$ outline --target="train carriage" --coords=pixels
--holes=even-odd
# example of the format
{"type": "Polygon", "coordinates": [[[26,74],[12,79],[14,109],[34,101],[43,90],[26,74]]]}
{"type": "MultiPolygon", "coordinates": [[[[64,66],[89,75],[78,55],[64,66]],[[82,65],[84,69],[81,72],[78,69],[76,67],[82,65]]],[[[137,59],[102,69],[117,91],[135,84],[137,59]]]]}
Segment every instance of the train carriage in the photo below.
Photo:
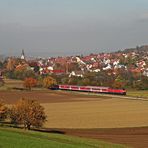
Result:
{"type": "Polygon", "coordinates": [[[93,86],[85,86],[71,85],[56,85],[55,88],[61,90],[77,91],[85,92],[100,93],[113,94],[126,95],[126,90],[124,89],[116,89],[108,87],[93,86]]]}

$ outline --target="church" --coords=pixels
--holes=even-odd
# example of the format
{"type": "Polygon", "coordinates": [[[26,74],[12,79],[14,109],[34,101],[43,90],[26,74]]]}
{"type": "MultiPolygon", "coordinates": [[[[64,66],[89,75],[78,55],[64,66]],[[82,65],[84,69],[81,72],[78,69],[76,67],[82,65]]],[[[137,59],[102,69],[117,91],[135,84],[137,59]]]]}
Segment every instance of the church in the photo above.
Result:
{"type": "Polygon", "coordinates": [[[23,49],[21,55],[21,60],[25,60],[25,54],[23,49]]]}

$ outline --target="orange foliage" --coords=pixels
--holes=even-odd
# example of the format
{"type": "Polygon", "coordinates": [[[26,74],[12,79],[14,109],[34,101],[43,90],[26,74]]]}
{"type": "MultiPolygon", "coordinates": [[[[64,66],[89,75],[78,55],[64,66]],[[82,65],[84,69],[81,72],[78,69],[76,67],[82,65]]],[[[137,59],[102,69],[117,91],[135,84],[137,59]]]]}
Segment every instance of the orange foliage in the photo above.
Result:
{"type": "Polygon", "coordinates": [[[124,88],[125,84],[124,82],[116,81],[115,80],[112,86],[114,88],[120,89],[118,88],[124,88]]]}
{"type": "Polygon", "coordinates": [[[7,110],[7,108],[1,100],[0,103],[0,120],[2,120],[6,119],[7,115],[8,108],[7,110]]]}
{"type": "Polygon", "coordinates": [[[38,102],[34,100],[25,99],[21,99],[11,108],[10,113],[10,118],[12,123],[14,124],[18,124],[23,125],[25,129],[30,129],[31,126],[37,127],[41,127],[46,120],[46,116],[44,110],[44,109],[38,102]]]}
{"type": "Polygon", "coordinates": [[[24,85],[27,89],[31,90],[31,88],[36,86],[37,84],[37,80],[33,78],[29,77],[31,78],[26,78],[24,81],[24,85]]]}
{"type": "Polygon", "coordinates": [[[55,79],[49,76],[47,78],[46,76],[43,80],[43,86],[46,88],[52,87],[51,86],[56,84],[57,83],[55,79]]]}

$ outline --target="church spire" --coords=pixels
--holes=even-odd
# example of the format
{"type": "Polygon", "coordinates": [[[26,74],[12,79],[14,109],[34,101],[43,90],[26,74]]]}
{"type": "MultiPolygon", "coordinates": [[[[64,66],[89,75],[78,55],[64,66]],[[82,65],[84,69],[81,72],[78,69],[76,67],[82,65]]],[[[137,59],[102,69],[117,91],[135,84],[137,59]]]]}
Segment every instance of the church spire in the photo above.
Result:
{"type": "Polygon", "coordinates": [[[21,59],[24,60],[25,60],[25,54],[23,48],[22,50],[21,59]]]}

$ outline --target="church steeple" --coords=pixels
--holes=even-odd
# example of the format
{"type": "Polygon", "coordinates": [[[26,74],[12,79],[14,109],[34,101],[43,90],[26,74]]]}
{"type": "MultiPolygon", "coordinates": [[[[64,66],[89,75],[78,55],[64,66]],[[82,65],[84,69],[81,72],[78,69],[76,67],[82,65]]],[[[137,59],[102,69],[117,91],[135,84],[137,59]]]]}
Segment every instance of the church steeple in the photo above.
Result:
{"type": "Polygon", "coordinates": [[[23,48],[22,50],[21,59],[24,60],[25,60],[25,54],[23,48]]]}

